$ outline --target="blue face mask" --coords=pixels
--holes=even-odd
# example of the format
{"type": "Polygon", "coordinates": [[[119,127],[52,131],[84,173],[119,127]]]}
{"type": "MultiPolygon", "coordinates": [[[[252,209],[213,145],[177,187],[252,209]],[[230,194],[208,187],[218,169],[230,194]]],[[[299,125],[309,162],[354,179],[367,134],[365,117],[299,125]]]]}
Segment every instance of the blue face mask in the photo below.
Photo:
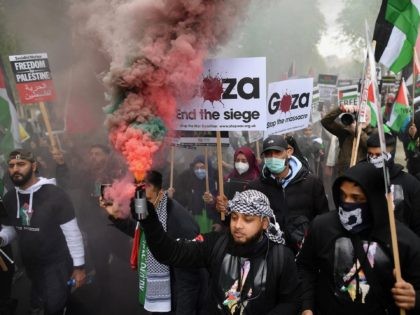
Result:
{"type": "Polygon", "coordinates": [[[197,178],[201,180],[205,178],[206,176],[206,170],[204,169],[195,169],[194,172],[197,178]]]}
{"type": "Polygon", "coordinates": [[[274,174],[278,174],[284,171],[286,167],[286,159],[275,158],[273,157],[271,158],[266,158],[264,159],[265,165],[269,170],[270,172],[274,174]]]}

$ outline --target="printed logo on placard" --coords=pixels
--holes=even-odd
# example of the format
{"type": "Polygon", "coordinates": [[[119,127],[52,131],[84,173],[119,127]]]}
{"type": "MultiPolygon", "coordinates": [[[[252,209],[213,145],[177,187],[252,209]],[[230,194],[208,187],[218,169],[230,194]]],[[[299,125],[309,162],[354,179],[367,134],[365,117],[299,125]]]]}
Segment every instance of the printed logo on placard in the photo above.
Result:
{"type": "Polygon", "coordinates": [[[205,102],[208,101],[214,106],[214,102],[219,102],[224,105],[223,100],[232,99],[232,100],[240,98],[247,100],[254,99],[258,99],[260,96],[260,84],[259,78],[244,77],[239,80],[236,78],[223,78],[219,75],[213,76],[209,73],[206,77],[204,77],[200,88],[201,96],[205,102]]]}
{"type": "Polygon", "coordinates": [[[286,113],[294,109],[303,108],[308,107],[310,100],[310,93],[292,94],[284,93],[281,98],[279,93],[275,92],[271,96],[268,103],[268,110],[270,114],[274,114],[278,111],[286,113]]]}

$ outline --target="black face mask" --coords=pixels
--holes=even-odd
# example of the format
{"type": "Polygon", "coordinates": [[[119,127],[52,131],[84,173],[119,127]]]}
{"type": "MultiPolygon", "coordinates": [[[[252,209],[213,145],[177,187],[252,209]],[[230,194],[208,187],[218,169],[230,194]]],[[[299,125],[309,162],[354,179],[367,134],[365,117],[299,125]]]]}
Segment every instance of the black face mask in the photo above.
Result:
{"type": "Polygon", "coordinates": [[[342,225],[345,229],[351,233],[357,233],[371,227],[371,217],[369,212],[369,208],[367,202],[363,203],[352,203],[340,202],[338,210],[339,218],[342,225]]]}

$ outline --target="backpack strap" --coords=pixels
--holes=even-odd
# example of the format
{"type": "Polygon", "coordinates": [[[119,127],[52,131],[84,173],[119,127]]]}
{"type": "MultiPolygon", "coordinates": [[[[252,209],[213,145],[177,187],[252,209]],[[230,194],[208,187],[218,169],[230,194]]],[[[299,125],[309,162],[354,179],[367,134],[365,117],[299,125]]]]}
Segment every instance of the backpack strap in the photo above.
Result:
{"type": "MultiPolygon", "coordinates": [[[[378,276],[376,272],[372,267],[369,261],[368,256],[369,246],[366,252],[363,247],[363,244],[359,236],[355,236],[355,237],[351,239],[356,257],[358,259],[372,289],[370,292],[374,297],[378,304],[382,306],[385,310],[390,307],[385,303],[388,299],[384,289],[383,283],[380,281],[378,276]]],[[[368,239],[368,245],[370,242],[368,239]]]]}

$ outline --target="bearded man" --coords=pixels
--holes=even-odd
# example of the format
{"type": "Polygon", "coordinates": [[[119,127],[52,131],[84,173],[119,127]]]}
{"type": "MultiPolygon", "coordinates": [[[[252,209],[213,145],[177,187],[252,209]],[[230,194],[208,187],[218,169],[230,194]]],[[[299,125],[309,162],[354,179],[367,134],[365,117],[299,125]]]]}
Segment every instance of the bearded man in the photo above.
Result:
{"type": "Polygon", "coordinates": [[[8,160],[8,171],[15,188],[9,191],[4,197],[4,205],[7,215],[3,220],[3,228],[0,232],[0,246],[5,246],[11,242],[17,234],[23,262],[27,275],[32,282],[31,301],[31,314],[63,314],[70,292],[68,282],[72,277],[76,287],[81,286],[85,281],[83,240],[75,216],[72,202],[64,191],[55,185],[55,180],[48,179],[36,176],[37,162],[32,152],[21,150],[17,150],[10,153],[8,160]]]}
{"type": "Polygon", "coordinates": [[[210,314],[297,314],[299,293],[297,272],[292,252],[284,246],[284,240],[270,205],[268,198],[261,192],[254,190],[247,190],[236,194],[229,203],[228,212],[230,216],[230,230],[225,232],[214,232],[204,235],[202,241],[175,240],[169,237],[162,227],[152,204],[148,204],[149,217],[140,221],[150,250],[155,258],[162,263],[176,267],[204,267],[209,271],[211,280],[208,308],[210,314]]]}

